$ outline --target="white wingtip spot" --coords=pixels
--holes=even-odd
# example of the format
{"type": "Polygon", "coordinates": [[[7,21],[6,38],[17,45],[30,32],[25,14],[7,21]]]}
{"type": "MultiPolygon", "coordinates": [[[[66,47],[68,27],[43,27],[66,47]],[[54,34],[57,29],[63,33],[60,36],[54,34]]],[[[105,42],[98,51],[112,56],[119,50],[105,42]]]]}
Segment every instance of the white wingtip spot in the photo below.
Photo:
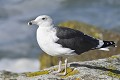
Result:
{"type": "Polygon", "coordinates": [[[117,47],[116,44],[115,47],[117,47]]]}

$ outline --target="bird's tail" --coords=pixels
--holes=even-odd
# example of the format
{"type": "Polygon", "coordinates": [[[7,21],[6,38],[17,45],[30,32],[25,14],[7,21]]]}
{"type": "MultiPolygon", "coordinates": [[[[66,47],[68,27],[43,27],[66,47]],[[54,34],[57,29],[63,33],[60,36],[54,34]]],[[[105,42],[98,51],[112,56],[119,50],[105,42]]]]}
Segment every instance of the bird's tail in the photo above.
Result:
{"type": "Polygon", "coordinates": [[[99,40],[99,47],[98,45],[99,50],[109,51],[109,47],[117,47],[114,41],[105,41],[99,40]]]}

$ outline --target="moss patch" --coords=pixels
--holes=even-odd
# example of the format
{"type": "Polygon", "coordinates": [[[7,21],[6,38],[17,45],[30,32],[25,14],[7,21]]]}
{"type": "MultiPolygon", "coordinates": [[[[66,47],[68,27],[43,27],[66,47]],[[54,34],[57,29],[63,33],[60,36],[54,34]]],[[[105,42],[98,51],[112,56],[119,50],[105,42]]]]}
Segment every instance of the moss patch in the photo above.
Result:
{"type": "Polygon", "coordinates": [[[119,59],[119,56],[113,55],[115,56],[112,56],[108,58],[107,57],[107,62],[111,63],[114,59],[119,59]]]}
{"type": "Polygon", "coordinates": [[[112,59],[118,59],[120,57],[116,55],[109,57],[112,59]]]}
{"type": "MultiPolygon", "coordinates": [[[[72,76],[79,73],[80,72],[76,69],[68,67],[67,70],[67,74],[64,76],[60,76],[60,78],[66,78],[70,76],[72,76]]],[[[65,69],[64,69],[59,73],[64,73],[65,69]]],[[[55,68],[53,70],[55,71],[59,69],[55,68]]],[[[63,63],[63,65],[64,65],[64,64],[63,63]]]]}
{"type": "Polygon", "coordinates": [[[34,72],[26,73],[27,78],[28,77],[33,77],[42,75],[49,74],[49,70],[45,70],[43,71],[34,72]]]}
{"type": "MultiPolygon", "coordinates": [[[[27,77],[33,77],[42,75],[49,74],[49,70],[42,70],[44,71],[33,72],[25,73],[27,77]]],[[[72,76],[79,73],[79,72],[76,68],[75,70],[72,68],[68,67],[67,70],[67,74],[64,76],[59,76],[62,78],[66,78],[70,76],[72,76]]],[[[55,71],[58,69],[56,68],[52,69],[55,71]]],[[[65,70],[64,68],[61,72],[62,73],[64,73],[64,69],[65,70]]]]}
{"type": "MultiPolygon", "coordinates": [[[[62,78],[66,78],[70,76],[72,76],[79,73],[80,72],[76,69],[75,71],[73,68],[67,68],[67,74],[64,76],[59,76],[62,78]]],[[[63,70],[61,73],[63,73],[65,71],[63,70]]]]}
{"type": "Polygon", "coordinates": [[[106,74],[109,76],[116,78],[119,78],[120,80],[120,74],[118,74],[108,71],[106,74]]]}
{"type": "Polygon", "coordinates": [[[75,78],[75,80],[82,80],[79,78],[75,78]]]}
{"type": "MultiPolygon", "coordinates": [[[[119,74],[109,71],[105,72],[106,75],[116,78],[119,78],[120,80],[120,74],[118,73],[119,74]]],[[[117,68],[113,65],[108,65],[108,67],[106,68],[113,70],[117,70],[117,68]]]]}

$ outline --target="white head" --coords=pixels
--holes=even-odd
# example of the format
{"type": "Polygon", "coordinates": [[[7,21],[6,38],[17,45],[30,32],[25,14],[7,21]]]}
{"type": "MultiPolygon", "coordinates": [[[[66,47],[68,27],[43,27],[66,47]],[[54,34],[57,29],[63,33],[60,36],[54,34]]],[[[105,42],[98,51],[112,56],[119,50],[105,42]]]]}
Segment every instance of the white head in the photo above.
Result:
{"type": "Polygon", "coordinates": [[[45,27],[50,26],[54,23],[52,23],[52,18],[50,16],[44,15],[40,15],[42,16],[38,16],[36,19],[29,22],[28,21],[28,25],[36,24],[37,25],[41,27],[45,27]]]}

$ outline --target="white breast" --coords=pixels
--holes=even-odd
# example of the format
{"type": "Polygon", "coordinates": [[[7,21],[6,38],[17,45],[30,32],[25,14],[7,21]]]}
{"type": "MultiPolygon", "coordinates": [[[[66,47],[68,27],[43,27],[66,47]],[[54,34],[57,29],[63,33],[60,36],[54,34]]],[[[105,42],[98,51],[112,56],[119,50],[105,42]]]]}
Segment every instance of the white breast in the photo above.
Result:
{"type": "Polygon", "coordinates": [[[56,36],[56,30],[54,28],[46,27],[39,27],[37,30],[37,40],[39,45],[43,51],[52,56],[58,56],[65,55],[69,55],[75,51],[68,48],[63,48],[62,45],[55,43],[59,38],[56,36]]]}

